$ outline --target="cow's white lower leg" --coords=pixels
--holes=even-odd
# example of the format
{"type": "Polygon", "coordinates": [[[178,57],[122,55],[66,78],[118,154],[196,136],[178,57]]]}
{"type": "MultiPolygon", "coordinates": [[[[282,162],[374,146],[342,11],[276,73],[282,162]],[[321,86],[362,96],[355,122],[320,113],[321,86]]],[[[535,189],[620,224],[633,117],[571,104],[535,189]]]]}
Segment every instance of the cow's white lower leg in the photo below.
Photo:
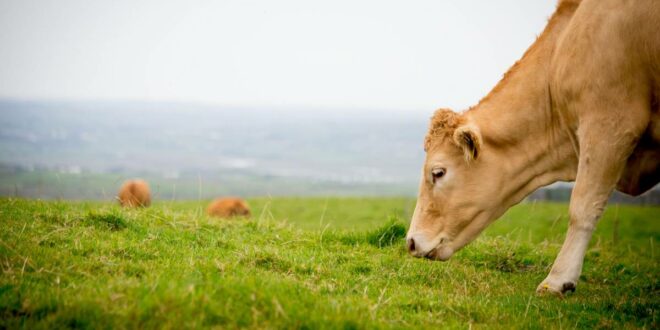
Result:
{"type": "Polygon", "coordinates": [[[575,291],[576,285],[582,269],[584,255],[588,246],[593,230],[593,228],[586,228],[581,226],[573,225],[569,227],[569,229],[566,240],[549,274],[541,283],[537,289],[537,293],[545,293],[562,294],[568,291],[575,291]]]}

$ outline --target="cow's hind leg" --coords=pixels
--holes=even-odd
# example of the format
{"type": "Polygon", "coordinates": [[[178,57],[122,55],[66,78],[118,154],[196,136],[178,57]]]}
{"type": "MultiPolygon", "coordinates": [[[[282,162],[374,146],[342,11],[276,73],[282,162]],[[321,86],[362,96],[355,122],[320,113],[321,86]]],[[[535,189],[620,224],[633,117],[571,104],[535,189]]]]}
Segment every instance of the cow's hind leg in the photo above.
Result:
{"type": "Polygon", "coordinates": [[[633,117],[615,119],[611,118],[592,118],[583,122],[578,130],[578,135],[580,150],[579,162],[575,185],[571,197],[569,211],[570,219],[567,235],[564,243],[547,278],[538,287],[536,292],[562,294],[568,291],[574,291],[582,269],[584,256],[594,229],[606,205],[607,201],[622,173],[627,160],[644,129],[644,118],[633,117]]]}

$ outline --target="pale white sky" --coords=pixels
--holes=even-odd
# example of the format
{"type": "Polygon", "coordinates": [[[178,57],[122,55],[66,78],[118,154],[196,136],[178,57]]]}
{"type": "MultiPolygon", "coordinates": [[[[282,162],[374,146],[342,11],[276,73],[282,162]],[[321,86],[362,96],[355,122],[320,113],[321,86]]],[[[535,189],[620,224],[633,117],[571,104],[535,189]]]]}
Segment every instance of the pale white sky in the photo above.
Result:
{"type": "Polygon", "coordinates": [[[0,0],[0,98],[86,100],[133,100],[199,102],[223,105],[381,109],[428,112],[442,105],[460,109],[475,103],[486,94],[542,30],[555,7],[555,0],[455,1],[439,0],[387,1],[360,1],[356,0],[310,1],[281,0],[277,1],[190,1],[0,0]]]}

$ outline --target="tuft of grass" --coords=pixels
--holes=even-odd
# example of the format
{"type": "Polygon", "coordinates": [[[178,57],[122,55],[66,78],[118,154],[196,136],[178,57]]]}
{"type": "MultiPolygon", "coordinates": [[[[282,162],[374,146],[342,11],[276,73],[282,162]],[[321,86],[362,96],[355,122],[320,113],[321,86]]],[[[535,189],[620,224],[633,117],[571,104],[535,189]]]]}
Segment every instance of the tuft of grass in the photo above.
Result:
{"type": "Polygon", "coordinates": [[[406,234],[407,228],[405,225],[400,222],[398,218],[394,217],[390,217],[387,223],[386,223],[379,228],[375,230],[369,232],[366,237],[369,244],[379,247],[383,247],[390,246],[394,244],[402,243],[402,241],[406,234]]]}
{"type": "Polygon", "coordinates": [[[521,244],[506,237],[499,237],[487,241],[487,245],[481,239],[466,248],[459,257],[467,259],[476,267],[490,269],[505,273],[520,273],[543,269],[553,261],[540,251],[526,244],[521,244]]]}

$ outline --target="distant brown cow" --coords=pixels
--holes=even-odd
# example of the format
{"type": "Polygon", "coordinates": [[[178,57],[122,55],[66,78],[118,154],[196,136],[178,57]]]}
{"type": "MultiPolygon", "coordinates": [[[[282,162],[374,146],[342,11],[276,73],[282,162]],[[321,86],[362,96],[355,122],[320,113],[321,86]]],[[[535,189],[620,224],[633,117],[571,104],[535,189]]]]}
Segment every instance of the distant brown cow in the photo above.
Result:
{"type": "Polygon", "coordinates": [[[151,201],[151,196],[149,186],[144,180],[136,179],[126,181],[121,187],[118,195],[118,199],[121,206],[126,207],[146,207],[150,205],[151,201]]]}
{"type": "Polygon", "coordinates": [[[245,216],[246,217],[250,216],[250,212],[248,204],[243,200],[239,198],[229,197],[225,198],[219,198],[215,200],[208,206],[207,210],[207,214],[210,216],[225,218],[241,216],[245,216]]]}

